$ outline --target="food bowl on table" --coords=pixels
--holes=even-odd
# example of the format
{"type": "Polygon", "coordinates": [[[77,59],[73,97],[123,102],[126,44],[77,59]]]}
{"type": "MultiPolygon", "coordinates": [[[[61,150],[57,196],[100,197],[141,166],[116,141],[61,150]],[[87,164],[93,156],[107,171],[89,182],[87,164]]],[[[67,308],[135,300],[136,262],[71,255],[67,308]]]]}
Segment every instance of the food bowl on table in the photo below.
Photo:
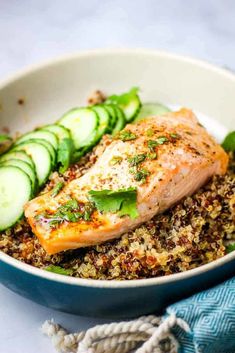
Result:
{"type": "MultiPolygon", "coordinates": [[[[170,107],[188,107],[197,113],[203,124],[221,142],[226,133],[234,129],[235,109],[234,99],[235,85],[235,75],[225,70],[200,61],[162,52],[139,50],[102,50],[79,53],[33,67],[14,76],[0,85],[0,129],[10,129],[11,133],[31,131],[36,127],[57,121],[63,113],[75,106],[83,105],[88,95],[96,89],[104,90],[108,94],[125,91],[132,87],[139,86],[142,99],[149,102],[158,101],[170,107]]],[[[2,284],[17,293],[35,302],[58,310],[86,316],[125,318],[154,312],[161,313],[167,305],[218,283],[235,274],[235,252],[230,253],[214,261],[187,271],[159,277],[125,280],[103,280],[76,278],[46,271],[21,262],[0,251],[0,280],[2,284]]]]}

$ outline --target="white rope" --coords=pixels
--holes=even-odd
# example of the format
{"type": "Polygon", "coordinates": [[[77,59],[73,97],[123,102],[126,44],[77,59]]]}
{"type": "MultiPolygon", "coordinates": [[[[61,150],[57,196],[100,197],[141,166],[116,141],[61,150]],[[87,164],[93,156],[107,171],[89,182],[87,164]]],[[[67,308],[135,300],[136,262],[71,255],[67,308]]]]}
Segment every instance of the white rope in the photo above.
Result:
{"type": "Polygon", "coordinates": [[[188,324],[183,320],[175,316],[175,314],[171,314],[170,316],[163,320],[159,317],[152,315],[141,317],[135,320],[101,325],[98,325],[85,331],[70,334],[62,327],[52,321],[46,321],[42,326],[42,332],[46,335],[51,338],[53,344],[57,350],[62,353],[130,353],[134,348],[136,353],[158,353],[167,352],[164,350],[164,341],[168,343],[167,353],[177,353],[178,349],[178,343],[175,337],[171,334],[171,329],[177,325],[187,332],[191,331],[188,324]]]}

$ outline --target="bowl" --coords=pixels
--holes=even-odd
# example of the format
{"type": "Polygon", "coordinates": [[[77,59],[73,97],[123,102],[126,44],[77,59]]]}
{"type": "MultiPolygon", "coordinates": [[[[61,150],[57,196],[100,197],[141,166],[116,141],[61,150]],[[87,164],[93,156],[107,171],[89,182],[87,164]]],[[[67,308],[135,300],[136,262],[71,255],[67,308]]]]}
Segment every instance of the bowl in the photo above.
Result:
{"type": "MultiPolygon", "coordinates": [[[[56,121],[66,110],[84,103],[88,95],[97,88],[109,93],[124,91],[135,85],[141,88],[143,101],[159,101],[166,104],[186,106],[213,118],[210,122],[210,127],[221,126],[226,130],[234,129],[235,106],[234,102],[235,82],[235,75],[225,70],[200,61],[162,52],[136,49],[138,50],[102,50],[79,53],[33,67],[14,76],[0,85],[0,128],[9,127],[11,131],[27,131],[38,125],[56,121]]],[[[73,278],[44,271],[18,261],[0,251],[0,280],[2,284],[17,293],[40,304],[63,311],[86,316],[126,318],[154,312],[159,313],[163,312],[167,305],[225,280],[235,274],[235,252],[208,264],[185,272],[162,277],[141,280],[111,281],[73,278]]]]}

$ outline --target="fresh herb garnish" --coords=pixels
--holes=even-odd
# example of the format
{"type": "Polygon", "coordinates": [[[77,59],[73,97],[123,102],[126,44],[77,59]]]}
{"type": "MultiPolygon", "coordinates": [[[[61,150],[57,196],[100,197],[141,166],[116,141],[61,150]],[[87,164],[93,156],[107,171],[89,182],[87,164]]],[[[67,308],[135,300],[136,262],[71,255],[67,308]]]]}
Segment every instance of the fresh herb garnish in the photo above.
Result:
{"type": "Polygon", "coordinates": [[[145,160],[147,155],[145,154],[138,154],[140,155],[136,155],[132,157],[128,158],[128,161],[131,167],[136,166],[140,163],[144,161],[145,160]]]}
{"type": "Polygon", "coordinates": [[[163,136],[159,137],[156,139],[156,141],[158,144],[159,145],[165,144],[164,143],[169,141],[167,137],[163,136]]]}
{"type": "Polygon", "coordinates": [[[63,187],[64,186],[64,182],[58,182],[52,190],[51,192],[51,196],[53,197],[57,196],[60,191],[63,187]]]}
{"type": "Polygon", "coordinates": [[[133,98],[133,97],[137,96],[138,98],[137,92],[138,94],[139,89],[138,87],[134,87],[128,92],[124,93],[120,95],[113,95],[107,98],[106,103],[116,104],[120,106],[123,110],[128,105],[133,98]]]}
{"type": "Polygon", "coordinates": [[[233,244],[228,244],[226,247],[226,253],[229,253],[235,251],[235,243],[231,243],[233,244]]]}
{"type": "Polygon", "coordinates": [[[84,147],[79,150],[74,151],[72,155],[71,162],[72,163],[77,163],[84,155],[87,151],[87,149],[88,148],[84,147]]]}
{"type": "Polygon", "coordinates": [[[70,164],[72,156],[74,149],[74,147],[72,139],[66,138],[64,138],[59,144],[58,149],[57,162],[59,166],[59,171],[60,173],[64,173],[68,168],[70,164]]]}
{"type": "Polygon", "coordinates": [[[71,211],[76,210],[78,207],[78,201],[75,199],[71,199],[69,200],[64,204],[61,206],[60,206],[58,210],[62,211],[60,212],[71,211]]]}
{"type": "Polygon", "coordinates": [[[86,221],[90,221],[91,219],[92,214],[95,210],[95,206],[93,202],[87,202],[84,207],[83,219],[86,221]]]}
{"type": "Polygon", "coordinates": [[[147,154],[147,158],[151,160],[157,159],[157,153],[155,152],[151,152],[147,154]]]}
{"type": "Polygon", "coordinates": [[[224,150],[229,152],[230,151],[234,152],[235,150],[235,131],[233,131],[229,133],[225,138],[222,144],[222,146],[224,149],[224,150]]]}
{"type": "Polygon", "coordinates": [[[126,189],[120,189],[115,191],[109,190],[105,190],[97,191],[93,190],[89,191],[89,195],[90,199],[95,205],[98,210],[102,212],[111,212],[113,213],[118,212],[118,215],[121,216],[128,215],[133,219],[138,216],[137,203],[137,192],[136,188],[131,187],[126,189]]]}
{"type": "Polygon", "coordinates": [[[141,169],[134,168],[130,169],[130,172],[134,175],[134,179],[142,184],[146,182],[147,177],[150,173],[149,171],[143,168],[141,169]]]}
{"type": "Polygon", "coordinates": [[[36,216],[36,220],[43,222],[47,222],[50,227],[55,227],[64,222],[64,221],[71,222],[76,222],[80,220],[82,220],[89,221],[93,212],[95,209],[94,205],[89,202],[84,204],[79,204],[76,199],[70,199],[64,204],[59,207],[56,212],[52,214],[48,213],[46,213],[40,214],[36,216]]]}
{"type": "Polygon", "coordinates": [[[167,137],[163,136],[161,136],[159,137],[154,140],[148,140],[147,144],[149,149],[153,152],[158,145],[160,145],[164,144],[164,143],[169,141],[167,137]]]}
{"type": "Polygon", "coordinates": [[[123,159],[121,156],[113,156],[113,157],[109,162],[110,165],[113,165],[120,164],[123,159]]]}
{"type": "Polygon", "coordinates": [[[70,269],[66,269],[60,266],[54,265],[50,265],[44,268],[47,271],[52,272],[58,274],[65,275],[69,276],[70,274],[71,276],[73,271],[70,269]]]}
{"type": "Polygon", "coordinates": [[[155,149],[155,147],[159,146],[158,145],[157,141],[153,140],[148,140],[147,144],[149,149],[152,151],[156,150],[155,149]]]}
{"type": "Polygon", "coordinates": [[[154,130],[151,128],[150,128],[146,130],[146,134],[148,137],[152,137],[154,134],[154,130]]]}
{"type": "Polygon", "coordinates": [[[177,139],[181,136],[179,134],[175,133],[171,133],[170,135],[173,139],[177,139]]]}
{"type": "Polygon", "coordinates": [[[128,141],[133,140],[137,138],[137,136],[129,130],[123,130],[119,132],[117,136],[117,138],[121,139],[123,141],[128,141]]]}

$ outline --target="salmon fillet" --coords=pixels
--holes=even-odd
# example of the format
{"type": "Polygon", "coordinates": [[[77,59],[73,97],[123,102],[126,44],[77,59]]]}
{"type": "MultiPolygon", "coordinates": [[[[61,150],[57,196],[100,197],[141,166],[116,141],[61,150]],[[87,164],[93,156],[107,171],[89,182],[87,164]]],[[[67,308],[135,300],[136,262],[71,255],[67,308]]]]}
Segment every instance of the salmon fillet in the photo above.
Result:
{"type": "Polygon", "coordinates": [[[25,215],[33,231],[48,254],[54,254],[61,251],[98,244],[115,238],[147,221],[157,214],[167,209],[184,197],[193,193],[207,181],[213,174],[224,174],[227,168],[228,156],[223,150],[199,123],[193,112],[187,109],[183,109],[179,111],[160,116],[151,117],[134,124],[127,125],[121,134],[113,140],[100,156],[92,168],[85,174],[79,178],[68,182],[58,195],[53,197],[51,191],[32,200],[25,205],[25,215]],[[44,215],[52,216],[69,200],[75,200],[83,206],[87,204],[90,190],[117,190],[131,188],[135,188],[137,195],[137,203],[138,217],[132,218],[128,215],[121,216],[116,212],[102,212],[95,208],[90,219],[85,220],[84,218],[74,221],[65,221],[52,225],[44,215]],[[132,140],[123,138],[125,134],[132,136],[132,140]]]}

